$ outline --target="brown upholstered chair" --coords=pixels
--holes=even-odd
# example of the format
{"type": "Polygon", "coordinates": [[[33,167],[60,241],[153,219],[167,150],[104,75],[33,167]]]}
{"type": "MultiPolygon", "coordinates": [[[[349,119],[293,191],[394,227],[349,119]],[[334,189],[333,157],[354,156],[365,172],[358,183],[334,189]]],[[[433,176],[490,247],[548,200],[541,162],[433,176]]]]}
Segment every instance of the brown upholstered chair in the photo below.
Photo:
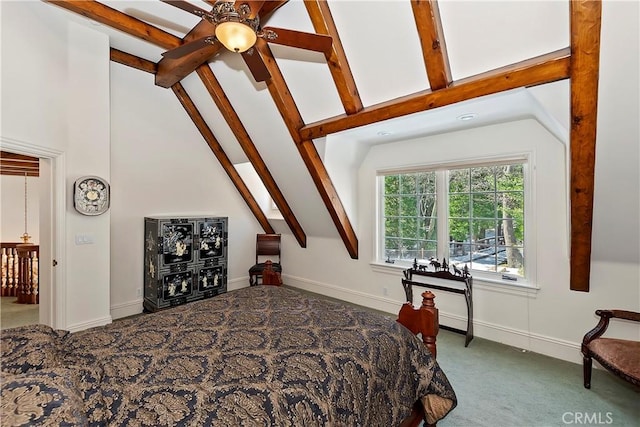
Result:
{"type": "Polygon", "coordinates": [[[258,284],[258,280],[262,278],[262,274],[265,268],[265,260],[272,260],[271,268],[275,273],[282,273],[281,258],[280,254],[281,246],[281,234],[258,234],[256,240],[256,262],[249,270],[249,276],[250,286],[254,286],[258,284]]]}
{"type": "Polygon", "coordinates": [[[601,317],[597,326],[585,335],[582,342],[584,387],[590,389],[591,383],[592,358],[599,362],[603,367],[620,377],[636,386],[640,386],[640,341],[611,338],[601,338],[608,326],[611,318],[625,319],[631,321],[640,322],[640,313],[622,310],[597,310],[595,314],[601,317]]]}

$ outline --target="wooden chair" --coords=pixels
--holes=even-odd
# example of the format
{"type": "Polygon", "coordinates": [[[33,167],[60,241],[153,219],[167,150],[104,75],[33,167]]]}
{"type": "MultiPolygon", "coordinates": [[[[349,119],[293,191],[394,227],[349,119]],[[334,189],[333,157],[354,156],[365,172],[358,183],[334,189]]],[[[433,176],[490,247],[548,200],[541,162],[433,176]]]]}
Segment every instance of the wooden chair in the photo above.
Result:
{"type": "Polygon", "coordinates": [[[256,240],[256,260],[254,265],[249,270],[249,276],[250,286],[255,286],[262,277],[266,265],[263,260],[266,259],[272,261],[271,267],[275,273],[282,273],[281,258],[281,234],[258,234],[256,240]]]}
{"type": "Polygon", "coordinates": [[[625,319],[631,321],[640,322],[640,313],[622,310],[598,310],[594,313],[600,317],[598,325],[584,336],[581,348],[583,355],[583,365],[584,387],[588,389],[591,387],[592,358],[599,362],[603,367],[625,380],[640,387],[640,341],[609,338],[601,338],[608,326],[611,318],[625,319]]]}

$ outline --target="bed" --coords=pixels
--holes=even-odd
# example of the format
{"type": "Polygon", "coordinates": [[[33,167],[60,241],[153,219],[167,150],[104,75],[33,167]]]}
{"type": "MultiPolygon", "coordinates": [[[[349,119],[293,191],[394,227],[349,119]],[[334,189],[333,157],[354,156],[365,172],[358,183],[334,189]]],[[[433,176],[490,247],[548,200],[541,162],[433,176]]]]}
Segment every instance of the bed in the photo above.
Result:
{"type": "Polygon", "coordinates": [[[2,425],[277,426],[404,426],[418,405],[425,409],[427,422],[436,423],[456,406],[456,396],[445,375],[420,339],[392,318],[357,307],[311,296],[290,288],[274,286],[256,286],[233,291],[208,299],[74,333],[52,329],[43,325],[34,325],[2,331],[2,425]]]}

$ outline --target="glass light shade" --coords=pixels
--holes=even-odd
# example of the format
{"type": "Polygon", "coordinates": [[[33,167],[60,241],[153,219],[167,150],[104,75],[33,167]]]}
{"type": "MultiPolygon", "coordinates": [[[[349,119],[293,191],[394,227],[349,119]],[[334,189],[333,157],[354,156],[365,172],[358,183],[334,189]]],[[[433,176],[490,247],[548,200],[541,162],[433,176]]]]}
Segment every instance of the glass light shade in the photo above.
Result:
{"type": "Polygon", "coordinates": [[[229,50],[235,52],[244,52],[253,46],[257,39],[255,31],[251,28],[243,23],[230,21],[220,23],[216,26],[215,33],[216,38],[229,50]]]}

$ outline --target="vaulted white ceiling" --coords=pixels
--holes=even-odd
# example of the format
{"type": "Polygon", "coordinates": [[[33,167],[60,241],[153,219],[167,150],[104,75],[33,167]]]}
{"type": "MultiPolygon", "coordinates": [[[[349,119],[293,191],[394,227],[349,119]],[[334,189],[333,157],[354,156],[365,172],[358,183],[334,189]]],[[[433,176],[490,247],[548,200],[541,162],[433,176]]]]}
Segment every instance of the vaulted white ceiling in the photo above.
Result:
{"type": "MultiPolygon", "coordinates": [[[[571,44],[570,33],[569,1],[474,1],[440,0],[438,4],[453,82],[564,48],[571,44]]],[[[363,105],[367,107],[429,89],[429,81],[411,3],[406,0],[366,1],[328,0],[329,6],[363,105]]],[[[307,234],[336,236],[319,194],[309,195],[313,183],[265,84],[255,82],[239,55],[225,51],[210,60],[211,68],[257,148],[296,214],[302,218],[307,234]]],[[[498,94],[337,133],[314,141],[321,152],[326,146],[325,139],[344,139],[357,146],[361,153],[374,144],[531,117],[535,119],[560,141],[568,142],[569,114],[569,82],[564,81],[498,94]],[[457,119],[469,112],[477,116],[472,122],[457,119]]],[[[270,45],[276,60],[303,120],[307,124],[344,114],[344,110],[323,55],[289,47],[270,45]]],[[[106,1],[108,6],[182,38],[199,21],[198,17],[160,1],[106,1]]],[[[192,74],[181,82],[234,164],[245,162],[247,158],[198,77],[192,74]]],[[[80,21],[108,34],[111,47],[157,63],[164,49],[60,9],[53,5],[46,5],[65,18],[80,21]]],[[[313,32],[313,26],[302,1],[291,0],[272,14],[266,23],[270,26],[313,32]]],[[[192,0],[191,4],[209,10],[210,2],[192,0]]]]}

